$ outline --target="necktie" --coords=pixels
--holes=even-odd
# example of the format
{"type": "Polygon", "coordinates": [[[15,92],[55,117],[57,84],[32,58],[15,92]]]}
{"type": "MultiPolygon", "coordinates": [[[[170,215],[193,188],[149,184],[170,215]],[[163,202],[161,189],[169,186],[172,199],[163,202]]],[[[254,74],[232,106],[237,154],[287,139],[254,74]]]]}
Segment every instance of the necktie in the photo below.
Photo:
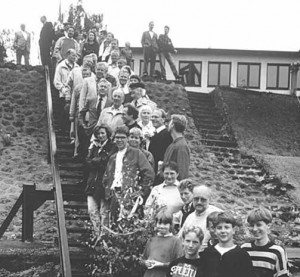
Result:
{"type": "Polygon", "coordinates": [[[102,108],[102,99],[103,101],[102,97],[100,97],[98,103],[97,108],[97,112],[98,118],[100,116],[102,108]]]}

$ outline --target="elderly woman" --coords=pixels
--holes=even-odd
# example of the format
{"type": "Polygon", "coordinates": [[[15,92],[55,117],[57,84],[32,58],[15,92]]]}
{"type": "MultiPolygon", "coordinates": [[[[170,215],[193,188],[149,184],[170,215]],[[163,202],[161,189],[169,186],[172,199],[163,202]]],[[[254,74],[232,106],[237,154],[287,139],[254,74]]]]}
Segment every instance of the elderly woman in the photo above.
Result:
{"type": "Polygon", "coordinates": [[[129,132],[129,135],[128,142],[131,147],[140,149],[144,154],[152,167],[154,168],[154,159],[152,154],[148,151],[142,148],[144,137],[141,130],[140,129],[135,127],[136,128],[132,128],[129,132]]]}
{"type": "Polygon", "coordinates": [[[88,151],[88,155],[86,159],[87,164],[89,169],[89,175],[85,191],[87,198],[88,211],[90,216],[91,221],[93,225],[94,232],[97,237],[100,235],[100,227],[101,221],[105,219],[107,215],[103,214],[106,210],[102,207],[105,205],[105,191],[102,182],[103,176],[106,169],[107,162],[110,157],[115,151],[116,149],[114,144],[111,140],[111,136],[112,132],[109,126],[103,124],[95,127],[94,132],[94,138],[91,143],[88,151]]]}
{"type": "Polygon", "coordinates": [[[150,143],[150,138],[154,135],[155,129],[153,125],[151,120],[152,110],[150,106],[148,105],[144,105],[140,108],[139,115],[139,119],[138,123],[142,130],[142,132],[145,138],[145,147],[147,151],[150,143]]]}

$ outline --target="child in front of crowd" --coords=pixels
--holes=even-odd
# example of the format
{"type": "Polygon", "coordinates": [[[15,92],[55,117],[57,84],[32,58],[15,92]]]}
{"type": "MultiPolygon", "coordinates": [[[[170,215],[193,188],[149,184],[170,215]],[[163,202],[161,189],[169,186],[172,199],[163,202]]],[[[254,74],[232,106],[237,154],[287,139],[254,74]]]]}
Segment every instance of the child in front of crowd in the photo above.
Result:
{"type": "Polygon", "coordinates": [[[193,203],[193,189],[195,185],[193,181],[190,179],[185,179],[181,181],[180,182],[178,188],[180,195],[181,198],[184,204],[180,211],[176,212],[178,213],[173,214],[173,225],[176,233],[181,229],[188,215],[194,211],[195,209],[193,203]]]}
{"type": "Polygon", "coordinates": [[[252,260],[252,263],[257,277],[285,277],[289,276],[288,263],[287,256],[285,250],[280,246],[273,243],[270,239],[268,235],[270,225],[272,221],[272,215],[270,211],[265,208],[261,207],[251,211],[248,216],[247,220],[249,224],[249,228],[255,240],[251,243],[246,243],[242,245],[242,248],[246,250],[249,254],[252,260]]]}
{"type": "Polygon", "coordinates": [[[147,268],[145,272],[144,277],[165,277],[166,272],[170,262],[182,256],[183,252],[182,245],[182,241],[171,233],[172,219],[172,215],[165,209],[163,209],[157,213],[156,219],[157,235],[148,240],[143,255],[144,260],[144,264],[147,268]]]}
{"type": "Polygon", "coordinates": [[[207,216],[206,223],[207,230],[210,234],[210,238],[207,243],[207,246],[213,246],[217,244],[218,242],[218,240],[215,233],[214,222],[216,220],[217,216],[219,213],[220,212],[216,211],[211,213],[207,216]]]}
{"type": "Polygon", "coordinates": [[[214,222],[215,233],[219,242],[216,245],[206,248],[201,256],[203,263],[203,272],[205,277],[214,277],[218,276],[227,277],[253,277],[255,276],[251,260],[249,255],[246,251],[235,244],[233,238],[235,231],[236,222],[234,217],[230,213],[226,212],[220,212],[217,216],[214,222]]]}
{"type": "Polygon", "coordinates": [[[202,270],[202,260],[199,255],[199,252],[204,236],[203,232],[201,228],[197,226],[190,225],[190,226],[185,227],[182,234],[183,240],[184,256],[177,259],[170,263],[167,272],[166,277],[176,276],[177,277],[196,277],[194,276],[200,277],[204,276],[202,270]]]}

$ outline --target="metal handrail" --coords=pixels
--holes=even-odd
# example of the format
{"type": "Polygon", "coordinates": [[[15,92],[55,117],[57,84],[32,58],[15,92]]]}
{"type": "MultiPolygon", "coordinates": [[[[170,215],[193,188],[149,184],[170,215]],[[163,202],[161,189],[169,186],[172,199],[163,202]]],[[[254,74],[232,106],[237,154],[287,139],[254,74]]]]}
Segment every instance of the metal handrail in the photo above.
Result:
{"type": "Polygon", "coordinates": [[[72,277],[71,269],[71,265],[69,251],[67,234],[65,220],[62,192],[61,183],[58,166],[55,158],[57,150],[56,137],[54,129],[53,110],[51,91],[50,82],[50,78],[49,67],[45,65],[45,72],[47,91],[47,111],[48,127],[49,135],[50,153],[51,167],[53,179],[54,187],[54,195],[56,206],[56,211],[58,223],[59,246],[60,250],[60,258],[62,270],[63,277],[72,277]]]}

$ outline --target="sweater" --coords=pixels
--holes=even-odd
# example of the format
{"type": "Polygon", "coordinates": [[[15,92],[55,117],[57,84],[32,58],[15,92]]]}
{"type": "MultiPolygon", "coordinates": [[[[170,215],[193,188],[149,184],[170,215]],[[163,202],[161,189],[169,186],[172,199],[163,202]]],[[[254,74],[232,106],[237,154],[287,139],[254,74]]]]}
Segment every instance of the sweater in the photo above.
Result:
{"type": "Polygon", "coordinates": [[[274,277],[272,276],[281,277],[285,277],[289,276],[288,267],[288,262],[286,253],[284,249],[280,246],[276,245],[272,242],[268,242],[265,246],[257,246],[253,243],[246,243],[240,246],[248,252],[251,258],[254,269],[257,277],[274,277]]]}
{"type": "Polygon", "coordinates": [[[202,258],[192,259],[188,259],[184,256],[183,256],[171,262],[167,270],[166,277],[197,277],[204,277],[203,272],[202,258]]]}
{"type": "Polygon", "coordinates": [[[248,253],[243,249],[238,246],[230,250],[222,255],[216,250],[215,246],[211,246],[206,248],[201,256],[203,263],[203,269],[205,277],[255,277],[254,271],[250,257],[248,253]]]}
{"type": "MultiPolygon", "coordinates": [[[[165,236],[167,237],[160,236],[156,236],[150,239],[149,239],[146,245],[143,256],[144,260],[155,260],[164,263],[168,263],[180,257],[183,253],[181,240],[174,236],[165,236]]],[[[166,272],[167,268],[154,268],[152,269],[147,269],[145,272],[144,277],[165,277],[166,272]]]]}

